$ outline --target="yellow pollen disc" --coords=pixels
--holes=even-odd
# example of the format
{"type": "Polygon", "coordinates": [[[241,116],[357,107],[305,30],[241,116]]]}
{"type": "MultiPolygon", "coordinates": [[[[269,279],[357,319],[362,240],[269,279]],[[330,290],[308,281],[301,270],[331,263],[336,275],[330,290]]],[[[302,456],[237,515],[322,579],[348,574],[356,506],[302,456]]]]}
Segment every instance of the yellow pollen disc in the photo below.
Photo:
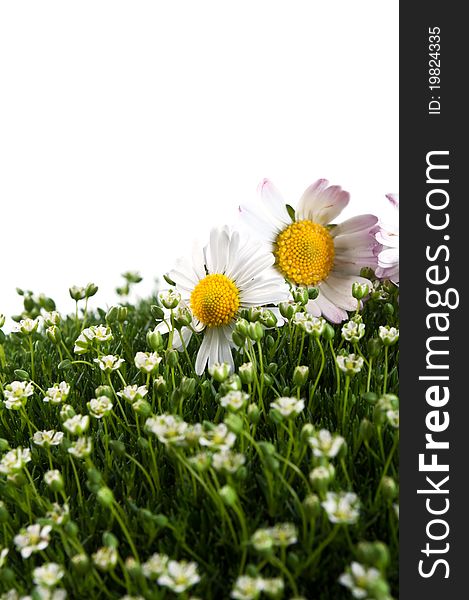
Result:
{"type": "Polygon", "coordinates": [[[229,324],[234,318],[238,311],[240,304],[239,291],[233,281],[223,274],[209,274],[204,279],[200,280],[192,292],[190,299],[190,303],[193,314],[200,321],[207,326],[212,327],[220,326],[229,324]]]}
{"type": "Polygon", "coordinates": [[[296,284],[305,285],[316,285],[327,278],[333,266],[335,252],[333,239],[326,227],[309,220],[303,220],[290,225],[279,234],[276,240],[274,253],[276,258],[276,265],[285,277],[296,284]]]}

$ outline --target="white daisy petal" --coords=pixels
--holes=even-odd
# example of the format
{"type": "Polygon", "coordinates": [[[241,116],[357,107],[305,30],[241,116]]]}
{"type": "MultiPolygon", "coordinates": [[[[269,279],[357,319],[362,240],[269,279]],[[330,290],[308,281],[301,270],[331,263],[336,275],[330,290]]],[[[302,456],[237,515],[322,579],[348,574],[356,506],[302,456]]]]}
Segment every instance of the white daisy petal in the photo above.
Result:
{"type": "Polygon", "coordinates": [[[338,307],[330,300],[326,296],[324,292],[320,288],[318,297],[314,301],[320,309],[322,316],[331,322],[335,323],[339,323],[348,318],[347,312],[344,310],[338,307]]]}
{"type": "Polygon", "coordinates": [[[279,191],[277,189],[270,180],[264,179],[259,186],[259,193],[264,206],[269,212],[275,216],[277,220],[286,225],[292,222],[286,209],[286,203],[279,191]]]}
{"type": "Polygon", "coordinates": [[[259,215],[249,207],[245,205],[239,205],[239,211],[242,219],[251,230],[256,231],[257,237],[266,243],[272,243],[280,230],[277,224],[273,223],[272,220],[264,216],[259,215]]]}
{"type": "Polygon", "coordinates": [[[195,369],[198,376],[202,375],[204,371],[208,361],[210,351],[211,343],[211,338],[213,334],[213,329],[207,328],[204,334],[204,336],[196,358],[195,369]]]}

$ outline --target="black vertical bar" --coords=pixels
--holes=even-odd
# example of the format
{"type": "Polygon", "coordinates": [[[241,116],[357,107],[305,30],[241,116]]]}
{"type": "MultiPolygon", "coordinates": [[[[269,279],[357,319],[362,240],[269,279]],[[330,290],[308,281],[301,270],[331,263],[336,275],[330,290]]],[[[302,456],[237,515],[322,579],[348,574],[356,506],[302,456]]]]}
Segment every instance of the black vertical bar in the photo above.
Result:
{"type": "Polygon", "coordinates": [[[415,599],[420,592],[425,600],[469,598],[467,579],[469,568],[467,547],[469,539],[469,502],[466,490],[469,483],[469,393],[467,383],[469,374],[467,308],[469,261],[469,231],[466,224],[469,193],[466,183],[468,147],[466,110],[468,25],[463,15],[464,3],[429,0],[421,3],[401,3],[400,82],[400,152],[401,184],[400,223],[401,391],[400,585],[400,599],[415,599]],[[431,470],[432,460],[437,468],[449,470],[431,470]]]}

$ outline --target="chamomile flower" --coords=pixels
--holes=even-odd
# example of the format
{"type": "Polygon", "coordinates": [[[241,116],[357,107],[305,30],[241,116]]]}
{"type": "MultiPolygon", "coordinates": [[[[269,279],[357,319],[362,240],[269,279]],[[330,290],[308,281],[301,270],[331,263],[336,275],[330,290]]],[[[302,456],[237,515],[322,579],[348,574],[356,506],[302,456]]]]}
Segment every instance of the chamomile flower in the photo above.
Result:
{"type": "Polygon", "coordinates": [[[375,254],[378,243],[375,238],[378,219],[372,215],[362,215],[349,219],[338,225],[330,224],[349,203],[349,194],[337,186],[329,186],[328,180],[320,179],[307,188],[297,205],[293,222],[286,207],[285,201],[270,181],[264,180],[259,187],[261,199],[259,210],[244,206],[240,207],[241,217],[268,245],[275,258],[275,266],[284,277],[296,285],[319,288],[319,294],[315,300],[308,300],[307,311],[316,316],[323,316],[331,322],[339,323],[347,318],[347,311],[356,309],[357,303],[352,294],[352,285],[356,282],[372,285],[369,281],[359,275],[362,267],[374,267],[377,262],[375,254]]]}
{"type": "Polygon", "coordinates": [[[47,525],[43,527],[39,524],[35,524],[27,527],[14,537],[14,542],[18,550],[21,554],[23,558],[29,558],[31,554],[45,549],[49,544],[50,538],[50,534],[52,527],[47,525]]]}
{"type": "Polygon", "coordinates": [[[354,524],[358,520],[360,512],[359,508],[360,503],[357,495],[351,492],[341,492],[337,493],[331,492],[327,492],[326,496],[326,500],[321,503],[328,516],[329,520],[333,523],[354,524]]]}
{"type": "Polygon", "coordinates": [[[376,239],[383,247],[378,256],[378,266],[376,270],[376,276],[382,279],[389,279],[398,284],[399,282],[399,194],[389,194],[386,196],[389,201],[391,210],[386,218],[380,221],[380,226],[379,230],[376,234],[376,239]]]}
{"type": "MultiPolygon", "coordinates": [[[[191,260],[180,260],[169,274],[181,295],[183,302],[189,305],[196,321],[196,329],[204,331],[203,339],[197,355],[195,370],[199,376],[203,373],[207,364],[211,366],[217,363],[228,363],[233,371],[234,364],[231,349],[233,345],[232,338],[232,330],[240,309],[280,302],[288,298],[288,291],[283,278],[272,269],[274,258],[271,254],[262,250],[260,246],[242,238],[238,232],[225,228],[211,230],[209,243],[204,249],[194,246],[191,260]]],[[[187,346],[191,331],[183,327],[181,331],[187,346]]]]}
{"type": "Polygon", "coordinates": [[[3,394],[4,396],[4,404],[7,409],[12,410],[19,410],[26,404],[27,400],[34,392],[33,384],[30,382],[18,381],[14,381],[5,386],[3,394]]]}
{"type": "Polygon", "coordinates": [[[158,579],[158,584],[164,587],[167,587],[175,593],[180,594],[196,584],[200,581],[200,576],[198,573],[198,565],[194,562],[169,560],[166,570],[158,579]]]}
{"type": "Polygon", "coordinates": [[[46,394],[43,399],[44,402],[54,404],[60,404],[66,401],[69,395],[70,391],[70,385],[64,381],[63,381],[53,386],[48,388],[46,394]]]}

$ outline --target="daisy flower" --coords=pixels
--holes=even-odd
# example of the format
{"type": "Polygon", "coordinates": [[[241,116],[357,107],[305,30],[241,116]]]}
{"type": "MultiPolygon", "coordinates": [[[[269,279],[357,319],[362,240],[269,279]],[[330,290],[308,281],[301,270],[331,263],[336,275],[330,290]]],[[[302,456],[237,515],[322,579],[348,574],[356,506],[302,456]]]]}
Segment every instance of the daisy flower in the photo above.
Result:
{"type": "MultiPolygon", "coordinates": [[[[198,352],[195,367],[198,376],[203,373],[208,362],[209,369],[217,363],[228,363],[233,371],[234,364],[231,349],[233,345],[231,334],[240,309],[280,302],[287,299],[288,291],[282,277],[272,268],[274,256],[262,250],[261,246],[242,238],[238,232],[224,228],[211,230],[209,244],[203,249],[199,247],[194,247],[191,260],[181,260],[169,274],[181,296],[182,300],[190,307],[196,322],[195,330],[204,330],[204,337],[198,352]]],[[[191,330],[187,328],[182,328],[185,344],[189,342],[191,330]]]]}
{"type": "Polygon", "coordinates": [[[357,302],[352,293],[352,285],[356,282],[371,285],[369,281],[359,275],[362,267],[375,267],[377,262],[375,254],[378,244],[375,236],[378,218],[370,214],[356,216],[337,225],[330,224],[349,203],[349,193],[338,186],[329,186],[328,180],[320,179],[308,187],[299,201],[292,218],[282,197],[270,181],[265,179],[259,188],[262,203],[259,212],[246,206],[240,206],[241,217],[269,246],[275,258],[275,266],[284,277],[295,285],[318,287],[319,295],[315,300],[308,300],[307,311],[317,317],[322,315],[331,322],[338,323],[347,319],[347,311],[356,310],[357,302]]]}
{"type": "Polygon", "coordinates": [[[399,194],[388,194],[387,197],[393,210],[388,212],[389,216],[385,220],[381,220],[379,230],[376,234],[376,240],[384,247],[378,255],[378,267],[375,275],[381,279],[389,279],[398,284],[399,282],[399,194]]]}

